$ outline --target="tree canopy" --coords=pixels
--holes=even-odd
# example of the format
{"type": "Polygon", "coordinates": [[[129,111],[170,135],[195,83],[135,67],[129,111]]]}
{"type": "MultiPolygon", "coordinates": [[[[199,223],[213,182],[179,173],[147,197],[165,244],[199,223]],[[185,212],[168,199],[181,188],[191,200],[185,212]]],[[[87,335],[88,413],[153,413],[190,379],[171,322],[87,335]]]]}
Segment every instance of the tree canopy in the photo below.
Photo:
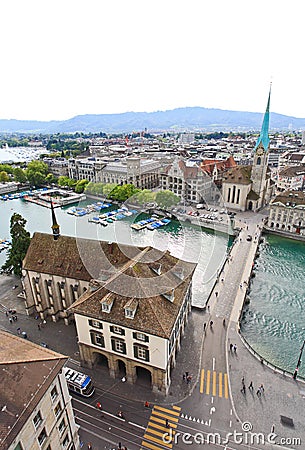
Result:
{"type": "Polygon", "coordinates": [[[178,204],[180,202],[180,198],[175,194],[168,190],[161,190],[163,191],[159,191],[156,195],[156,201],[159,206],[166,209],[178,204]]]}
{"type": "Polygon", "coordinates": [[[18,213],[14,213],[11,218],[10,223],[10,232],[12,240],[11,246],[8,252],[8,256],[6,262],[2,265],[2,270],[7,273],[13,273],[18,276],[21,276],[22,272],[22,262],[25,256],[27,251],[30,244],[30,233],[25,229],[25,225],[27,221],[18,213]]]}
{"type": "Polygon", "coordinates": [[[48,165],[41,161],[34,160],[29,163],[26,170],[26,175],[29,182],[32,186],[40,186],[44,184],[46,176],[47,176],[48,172],[48,165]]]}

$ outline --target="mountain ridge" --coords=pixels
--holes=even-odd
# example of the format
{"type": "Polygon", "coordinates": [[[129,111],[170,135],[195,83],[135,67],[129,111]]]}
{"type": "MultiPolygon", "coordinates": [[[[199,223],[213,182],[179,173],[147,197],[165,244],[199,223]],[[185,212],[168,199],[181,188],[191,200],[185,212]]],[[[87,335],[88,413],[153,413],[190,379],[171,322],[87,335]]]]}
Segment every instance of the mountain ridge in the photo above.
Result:
{"type": "MultiPolygon", "coordinates": [[[[59,121],[55,120],[47,121],[10,119],[0,119],[0,133],[40,133],[44,134],[85,132],[96,133],[100,132],[111,133],[129,133],[133,131],[141,131],[145,129],[149,132],[184,131],[254,131],[260,129],[263,118],[263,113],[228,110],[214,108],[194,107],[183,107],[170,110],[150,112],[130,112],[110,114],[90,114],[78,115],[68,119],[59,121]]],[[[305,118],[298,118],[270,112],[270,130],[299,130],[305,127],[305,118]]]]}

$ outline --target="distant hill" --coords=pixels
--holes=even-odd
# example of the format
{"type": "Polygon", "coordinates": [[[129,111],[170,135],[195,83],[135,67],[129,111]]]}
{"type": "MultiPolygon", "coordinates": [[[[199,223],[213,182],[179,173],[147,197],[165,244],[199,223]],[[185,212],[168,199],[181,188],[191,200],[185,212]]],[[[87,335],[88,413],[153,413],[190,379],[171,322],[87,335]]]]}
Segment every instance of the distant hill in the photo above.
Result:
{"type": "MultiPolygon", "coordinates": [[[[12,119],[8,120],[4,119],[0,120],[0,133],[41,133],[48,134],[55,133],[96,132],[114,133],[125,132],[140,131],[146,128],[148,132],[173,131],[192,131],[196,130],[209,131],[239,131],[259,130],[261,126],[263,117],[263,113],[259,113],[214,109],[199,107],[186,107],[166,111],[146,112],[130,112],[115,114],[80,115],[64,121],[34,121],[16,120],[12,119]]],[[[297,118],[274,113],[270,113],[270,130],[296,130],[305,129],[305,118],[297,118]]]]}

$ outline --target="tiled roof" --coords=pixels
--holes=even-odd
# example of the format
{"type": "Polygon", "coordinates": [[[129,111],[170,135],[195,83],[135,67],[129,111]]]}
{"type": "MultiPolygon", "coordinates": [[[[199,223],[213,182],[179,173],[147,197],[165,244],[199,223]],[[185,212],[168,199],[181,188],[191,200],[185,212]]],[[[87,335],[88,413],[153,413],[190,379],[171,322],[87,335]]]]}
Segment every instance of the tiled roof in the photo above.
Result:
{"type": "Polygon", "coordinates": [[[93,293],[87,292],[70,307],[75,313],[134,329],[165,338],[169,338],[197,264],[179,260],[168,253],[164,253],[155,249],[148,248],[142,254],[138,261],[128,265],[119,275],[115,276],[102,287],[93,293]],[[138,305],[136,313],[133,319],[126,318],[124,309],[129,298],[138,299],[138,305]],[[102,312],[101,303],[106,296],[110,296],[113,300],[113,305],[110,313],[102,312]],[[161,266],[161,275],[157,275],[150,267],[156,259],[161,266]],[[174,288],[174,300],[172,303],[162,295],[168,293],[174,288]],[[185,275],[183,281],[176,273],[185,275]]]}
{"type": "Polygon", "coordinates": [[[297,176],[301,174],[305,174],[305,167],[303,166],[292,166],[282,169],[279,173],[279,175],[285,177],[293,177],[297,176]]]}
{"type": "Polygon", "coordinates": [[[224,174],[223,179],[223,183],[242,184],[247,185],[251,183],[251,174],[252,166],[237,166],[230,169],[224,174]]]}
{"type": "Polygon", "coordinates": [[[55,352],[37,345],[25,339],[13,335],[4,331],[0,330],[1,352],[1,358],[0,369],[1,373],[0,410],[0,450],[7,450],[20,431],[45,393],[66,362],[68,358],[55,352]]]}
{"type": "Polygon", "coordinates": [[[290,206],[293,207],[303,205],[305,206],[305,192],[299,191],[285,191],[276,196],[272,201],[271,204],[281,203],[286,206],[290,206]]]}
{"type": "Polygon", "coordinates": [[[88,281],[93,278],[100,278],[107,279],[129,260],[139,253],[139,249],[136,247],[101,241],[65,236],[60,236],[56,242],[52,235],[43,233],[35,233],[32,239],[23,264],[23,269],[54,275],[88,281]]]}

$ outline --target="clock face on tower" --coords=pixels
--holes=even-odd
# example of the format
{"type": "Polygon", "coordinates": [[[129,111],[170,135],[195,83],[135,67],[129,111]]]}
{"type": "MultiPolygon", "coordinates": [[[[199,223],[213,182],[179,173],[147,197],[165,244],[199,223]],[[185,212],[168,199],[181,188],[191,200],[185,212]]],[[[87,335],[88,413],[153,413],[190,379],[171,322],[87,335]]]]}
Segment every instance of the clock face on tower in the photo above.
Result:
{"type": "Polygon", "coordinates": [[[260,148],[257,150],[257,154],[258,156],[262,156],[263,154],[264,153],[262,148],[260,148]]]}

